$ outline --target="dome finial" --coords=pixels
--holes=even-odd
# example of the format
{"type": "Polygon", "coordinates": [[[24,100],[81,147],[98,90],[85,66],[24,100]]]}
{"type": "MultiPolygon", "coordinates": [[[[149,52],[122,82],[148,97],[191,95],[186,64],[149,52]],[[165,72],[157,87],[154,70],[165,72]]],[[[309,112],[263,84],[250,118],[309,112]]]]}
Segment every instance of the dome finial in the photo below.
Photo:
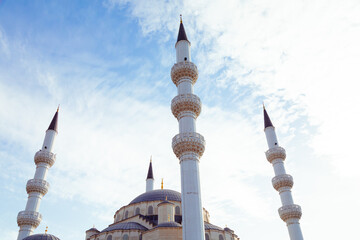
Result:
{"type": "Polygon", "coordinates": [[[59,103],[57,110],[58,113],[59,111],[59,109],[60,105],[59,103]]]}
{"type": "Polygon", "coordinates": [[[48,226],[46,226],[45,234],[47,234],[48,228],[48,226]]]}
{"type": "Polygon", "coordinates": [[[265,108],[264,101],[262,102],[263,106],[263,110],[265,110],[265,108]]]}
{"type": "Polygon", "coordinates": [[[182,23],[182,14],[180,14],[180,23],[182,23]]]}
{"type": "Polygon", "coordinates": [[[161,185],[161,189],[163,189],[163,179],[162,177],[161,185]]]}
{"type": "Polygon", "coordinates": [[[152,164],[152,156],[151,154],[150,161],[152,164]]]}

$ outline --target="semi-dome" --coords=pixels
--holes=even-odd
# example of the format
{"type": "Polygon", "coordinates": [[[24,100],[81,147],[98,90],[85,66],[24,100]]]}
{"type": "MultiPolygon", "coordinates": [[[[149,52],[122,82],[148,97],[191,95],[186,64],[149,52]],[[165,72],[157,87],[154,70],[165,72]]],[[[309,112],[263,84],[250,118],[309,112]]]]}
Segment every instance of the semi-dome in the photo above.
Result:
{"type": "Polygon", "coordinates": [[[162,201],[166,199],[166,196],[168,201],[176,201],[181,202],[181,194],[178,192],[173,190],[167,189],[157,189],[159,190],[154,190],[146,192],[140,195],[130,202],[130,204],[132,204],[149,201],[156,201],[158,200],[162,201]]]}
{"type": "Polygon", "coordinates": [[[100,232],[107,232],[115,230],[141,230],[145,231],[148,230],[147,228],[143,226],[138,223],[134,222],[121,222],[123,223],[119,223],[111,225],[100,232]]]}
{"type": "Polygon", "coordinates": [[[24,238],[23,240],[60,240],[60,239],[50,234],[35,234],[24,238]]]}
{"type": "Polygon", "coordinates": [[[157,228],[162,227],[181,227],[181,224],[180,224],[176,222],[166,222],[159,224],[157,227],[157,228]]]}

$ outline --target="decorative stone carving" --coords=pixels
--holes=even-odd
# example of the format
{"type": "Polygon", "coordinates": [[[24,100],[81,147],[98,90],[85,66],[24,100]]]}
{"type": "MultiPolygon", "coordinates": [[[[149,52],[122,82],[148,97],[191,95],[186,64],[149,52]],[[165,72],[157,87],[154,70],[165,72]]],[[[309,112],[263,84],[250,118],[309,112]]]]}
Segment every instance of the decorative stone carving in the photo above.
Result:
{"type": "Polygon", "coordinates": [[[42,163],[40,162],[46,163],[50,165],[50,168],[55,163],[56,159],[56,154],[46,151],[41,151],[41,150],[37,152],[36,153],[34,158],[35,164],[42,163]]]}
{"type": "Polygon", "coordinates": [[[172,144],[173,150],[175,154],[179,159],[182,154],[183,154],[187,152],[194,153],[195,153],[200,157],[201,157],[205,150],[205,141],[204,137],[200,134],[191,132],[192,133],[181,133],[176,135],[172,140],[172,144]]]}
{"type": "Polygon", "coordinates": [[[280,147],[273,147],[275,148],[271,148],[265,153],[268,161],[271,163],[272,163],[272,161],[276,159],[280,159],[285,160],[286,156],[286,152],[284,148],[280,147]]]}
{"type": "Polygon", "coordinates": [[[32,192],[38,192],[44,195],[48,192],[49,187],[49,183],[47,181],[40,179],[29,179],[26,186],[26,190],[28,194],[32,192]]]}
{"type": "Polygon", "coordinates": [[[181,115],[180,114],[181,112],[188,111],[194,112],[196,118],[198,117],[201,111],[201,102],[199,97],[193,94],[180,94],[173,99],[171,103],[171,108],[172,112],[177,119],[179,119],[181,115]]]}
{"type": "Polygon", "coordinates": [[[18,213],[17,220],[18,226],[25,225],[30,225],[36,228],[37,227],[38,227],[42,219],[42,215],[38,212],[30,211],[22,211],[18,213]]]}
{"type": "Polygon", "coordinates": [[[284,175],[279,175],[274,177],[272,180],[272,184],[274,188],[278,191],[279,191],[279,189],[283,187],[287,187],[292,188],[293,184],[293,179],[291,175],[287,174],[282,174],[284,175]]]}
{"type": "Polygon", "coordinates": [[[295,218],[296,219],[300,219],[302,215],[302,211],[300,206],[295,204],[291,204],[293,205],[286,205],[279,208],[278,211],[281,219],[285,222],[289,219],[295,218]]]}
{"type": "Polygon", "coordinates": [[[171,77],[173,82],[177,87],[178,85],[180,80],[184,78],[188,78],[192,80],[192,84],[196,84],[195,83],[197,80],[198,76],[198,72],[197,68],[195,64],[191,62],[181,62],[174,64],[174,65],[171,70],[171,77]]]}

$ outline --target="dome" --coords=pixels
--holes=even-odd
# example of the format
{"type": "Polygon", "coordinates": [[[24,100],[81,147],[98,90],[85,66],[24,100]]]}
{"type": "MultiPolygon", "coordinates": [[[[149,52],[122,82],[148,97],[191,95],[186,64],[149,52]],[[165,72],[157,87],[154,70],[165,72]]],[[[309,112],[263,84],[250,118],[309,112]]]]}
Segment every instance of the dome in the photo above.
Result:
{"type": "Polygon", "coordinates": [[[23,240],[60,240],[60,239],[50,234],[35,234],[24,238],[23,240]]]}
{"type": "Polygon", "coordinates": [[[144,230],[144,231],[148,230],[147,228],[143,226],[138,223],[134,222],[122,222],[124,223],[119,223],[111,225],[100,232],[106,232],[116,230],[133,230],[131,229],[140,230],[144,230]]]}
{"type": "Polygon", "coordinates": [[[181,225],[179,223],[175,222],[165,222],[160,224],[156,227],[158,228],[159,227],[181,227],[181,225]]]}
{"type": "Polygon", "coordinates": [[[204,222],[205,231],[206,230],[216,230],[223,231],[223,230],[222,228],[215,225],[211,224],[207,222],[204,222]]]}
{"type": "Polygon", "coordinates": [[[157,189],[159,190],[154,190],[146,192],[140,195],[131,201],[130,204],[132,204],[149,201],[158,201],[156,200],[164,201],[167,196],[167,201],[176,201],[181,202],[181,194],[178,192],[173,190],[167,189],[157,189]]]}
{"type": "Polygon", "coordinates": [[[87,232],[91,231],[95,232],[99,232],[99,230],[95,228],[92,228],[86,231],[87,232]]]}

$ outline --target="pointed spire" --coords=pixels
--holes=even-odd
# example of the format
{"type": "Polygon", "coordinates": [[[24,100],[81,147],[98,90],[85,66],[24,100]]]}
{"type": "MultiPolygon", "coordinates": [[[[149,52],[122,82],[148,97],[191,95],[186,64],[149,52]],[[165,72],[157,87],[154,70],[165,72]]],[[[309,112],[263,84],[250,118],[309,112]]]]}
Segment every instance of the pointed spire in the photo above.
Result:
{"type": "Polygon", "coordinates": [[[59,105],[57,109],[57,110],[49,126],[48,130],[53,130],[57,132],[59,131],[57,131],[58,127],[58,119],[59,105]]]}
{"type": "Polygon", "coordinates": [[[153,175],[152,164],[152,157],[151,155],[150,161],[147,177],[147,179],[154,179],[153,175]]]}
{"type": "Polygon", "coordinates": [[[177,42],[182,41],[180,40],[185,40],[189,42],[189,40],[187,38],[186,34],[182,20],[182,15],[180,15],[180,25],[178,35],[177,42]]]}
{"type": "Polygon", "coordinates": [[[264,128],[271,127],[273,127],[273,125],[271,121],[265,108],[265,106],[263,102],[263,106],[264,122],[264,128]]]}

